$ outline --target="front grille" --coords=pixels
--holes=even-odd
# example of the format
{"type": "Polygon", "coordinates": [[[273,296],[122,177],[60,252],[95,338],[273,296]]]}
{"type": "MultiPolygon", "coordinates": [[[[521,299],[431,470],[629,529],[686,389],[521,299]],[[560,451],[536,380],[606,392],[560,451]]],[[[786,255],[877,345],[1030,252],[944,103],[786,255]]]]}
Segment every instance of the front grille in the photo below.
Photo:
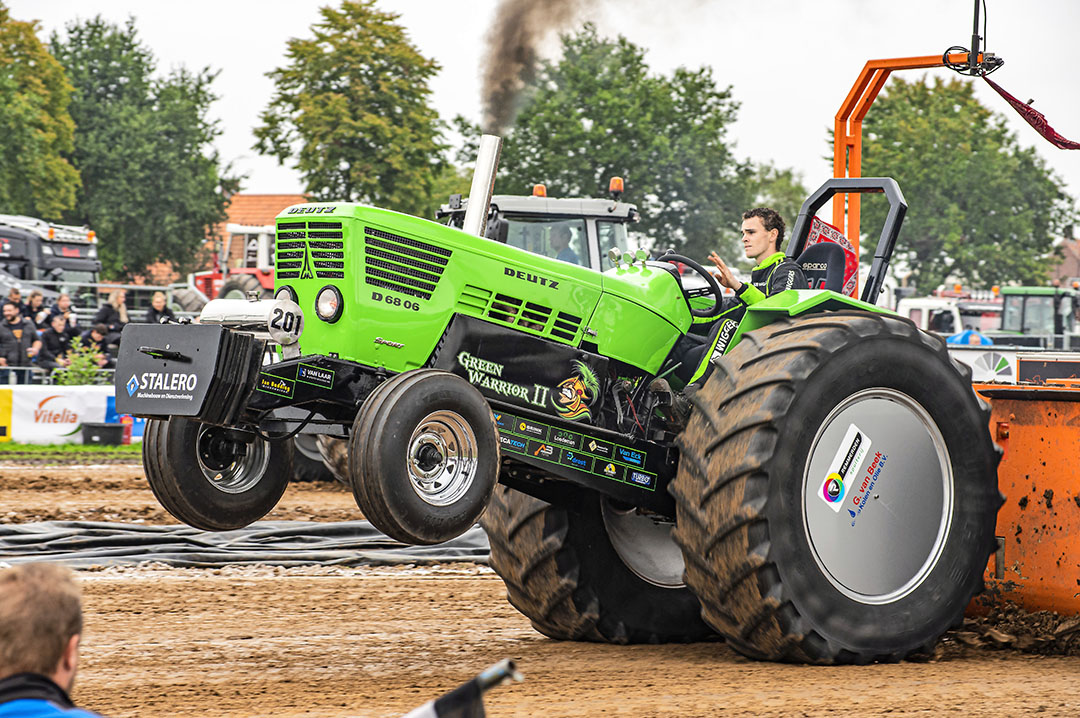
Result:
{"type": "Polygon", "coordinates": [[[425,299],[430,299],[438,284],[452,254],[451,250],[411,238],[365,226],[365,284],[425,299]]]}
{"type": "Polygon", "coordinates": [[[322,221],[301,222],[291,221],[277,224],[275,271],[277,279],[344,279],[344,248],[342,223],[322,221]]]}

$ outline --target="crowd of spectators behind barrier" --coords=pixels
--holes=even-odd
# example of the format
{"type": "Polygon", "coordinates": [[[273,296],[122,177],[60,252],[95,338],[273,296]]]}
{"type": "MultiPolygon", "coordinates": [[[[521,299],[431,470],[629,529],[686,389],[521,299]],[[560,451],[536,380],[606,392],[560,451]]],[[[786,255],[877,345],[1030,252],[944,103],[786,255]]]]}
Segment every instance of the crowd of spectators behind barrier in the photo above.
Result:
{"type": "MultiPolygon", "coordinates": [[[[0,383],[30,383],[35,375],[46,376],[55,370],[64,370],[69,364],[68,356],[74,339],[79,338],[82,347],[92,347],[95,361],[100,369],[113,369],[123,327],[131,321],[125,302],[127,293],[122,289],[113,290],[87,326],[79,323],[71,297],[61,293],[52,304],[47,304],[41,291],[33,290],[24,302],[21,290],[14,286],[3,301],[0,323],[0,383]],[[34,367],[43,371],[34,372],[34,367]]],[[[174,312],[166,306],[166,295],[157,291],[145,316],[133,319],[158,324],[164,319],[175,320],[174,312]]]]}

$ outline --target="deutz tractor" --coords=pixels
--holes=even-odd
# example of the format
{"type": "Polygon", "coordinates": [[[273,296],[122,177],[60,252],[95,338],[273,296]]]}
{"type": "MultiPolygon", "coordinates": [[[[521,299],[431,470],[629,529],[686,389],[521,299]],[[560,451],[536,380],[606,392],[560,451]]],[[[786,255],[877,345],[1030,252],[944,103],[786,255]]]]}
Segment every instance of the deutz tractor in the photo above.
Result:
{"type": "Polygon", "coordinates": [[[457,536],[480,520],[490,539],[492,565],[506,584],[509,601],[543,634],[558,639],[620,643],[698,641],[721,636],[742,654],[763,659],[825,663],[889,661],[931,649],[978,591],[995,536],[998,455],[987,427],[988,411],[971,389],[968,371],[949,358],[944,342],[874,305],[907,205],[891,179],[830,180],[804,203],[789,244],[816,288],[785,291],[750,306],[740,321],[701,322],[717,315],[722,291],[711,274],[689,257],[628,252],[603,273],[484,238],[482,212],[462,229],[351,202],[291,206],[276,219],[276,295],[271,300],[214,300],[196,325],[128,325],[116,375],[119,411],[150,417],[142,449],[147,479],[168,512],[194,527],[219,531],[246,526],[274,508],[289,481],[292,435],[308,431],[348,440],[351,491],[364,517],[385,534],[407,544],[434,544],[457,536]],[[891,207],[860,302],[837,292],[844,264],[821,242],[801,256],[813,214],[836,192],[884,192],[891,207]],[[689,299],[673,262],[689,265],[711,287],[710,307],[689,299]]]}

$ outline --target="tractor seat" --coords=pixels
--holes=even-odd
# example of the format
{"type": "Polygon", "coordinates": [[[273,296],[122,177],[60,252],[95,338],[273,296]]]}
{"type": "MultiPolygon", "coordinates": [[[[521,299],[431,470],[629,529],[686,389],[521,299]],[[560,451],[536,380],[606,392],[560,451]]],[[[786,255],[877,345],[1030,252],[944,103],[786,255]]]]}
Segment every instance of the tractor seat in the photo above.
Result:
{"type": "Polygon", "coordinates": [[[811,246],[802,252],[796,261],[808,281],[808,288],[830,290],[838,293],[843,291],[845,268],[845,254],[842,247],[836,243],[822,241],[811,246]]]}

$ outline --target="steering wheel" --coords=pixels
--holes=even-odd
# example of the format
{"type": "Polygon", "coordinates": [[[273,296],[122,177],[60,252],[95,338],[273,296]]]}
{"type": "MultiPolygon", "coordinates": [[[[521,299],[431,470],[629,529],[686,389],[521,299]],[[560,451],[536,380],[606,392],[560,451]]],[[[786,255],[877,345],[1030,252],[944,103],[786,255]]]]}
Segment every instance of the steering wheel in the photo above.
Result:
{"type": "Polygon", "coordinates": [[[682,288],[683,295],[692,316],[700,318],[711,318],[716,316],[720,313],[722,308],[723,292],[715,277],[696,261],[678,254],[667,252],[658,257],[655,261],[672,262],[681,262],[689,267],[706,281],[709,292],[714,298],[713,304],[707,308],[701,309],[694,308],[690,301],[691,297],[680,281],[680,288],[682,288]]]}

